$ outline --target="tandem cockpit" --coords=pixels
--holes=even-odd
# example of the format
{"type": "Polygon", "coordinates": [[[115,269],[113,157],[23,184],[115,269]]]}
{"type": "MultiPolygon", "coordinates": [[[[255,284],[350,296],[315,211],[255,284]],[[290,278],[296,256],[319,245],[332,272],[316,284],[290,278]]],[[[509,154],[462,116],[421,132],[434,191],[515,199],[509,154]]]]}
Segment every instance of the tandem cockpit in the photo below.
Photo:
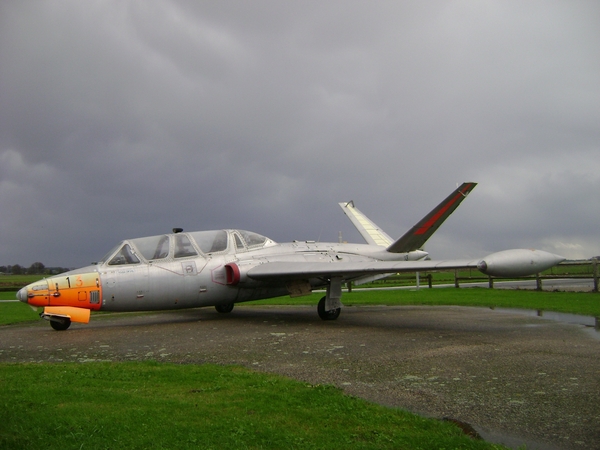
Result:
{"type": "Polygon", "coordinates": [[[111,266],[129,265],[154,262],[159,260],[163,261],[194,257],[202,257],[209,258],[216,255],[245,252],[277,245],[275,241],[256,233],[243,230],[215,230],[184,233],[179,229],[174,229],[174,233],[133,239],[122,241],[104,256],[97,264],[105,264],[111,266]]]}

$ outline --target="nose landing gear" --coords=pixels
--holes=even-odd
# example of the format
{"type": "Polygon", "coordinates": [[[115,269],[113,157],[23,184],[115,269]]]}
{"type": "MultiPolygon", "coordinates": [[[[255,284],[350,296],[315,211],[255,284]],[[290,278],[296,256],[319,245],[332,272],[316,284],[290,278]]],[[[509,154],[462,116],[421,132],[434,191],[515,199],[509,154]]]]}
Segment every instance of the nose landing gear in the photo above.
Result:
{"type": "Polygon", "coordinates": [[[71,323],[71,322],[70,318],[60,318],[60,320],[58,319],[50,319],[50,324],[53,329],[57,331],[62,331],[66,330],[70,327],[71,323]]]}

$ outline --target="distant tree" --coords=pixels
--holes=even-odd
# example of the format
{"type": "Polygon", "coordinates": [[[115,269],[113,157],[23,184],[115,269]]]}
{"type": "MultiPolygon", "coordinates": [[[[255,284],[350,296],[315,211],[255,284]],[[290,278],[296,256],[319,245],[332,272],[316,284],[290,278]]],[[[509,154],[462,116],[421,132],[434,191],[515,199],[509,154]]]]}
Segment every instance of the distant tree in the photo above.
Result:
{"type": "Polygon", "coordinates": [[[6,266],[0,266],[0,272],[4,273],[8,273],[8,267],[6,266]]]}
{"type": "Polygon", "coordinates": [[[14,275],[19,275],[23,274],[24,271],[22,267],[18,264],[11,266],[11,273],[14,275]]]}
{"type": "Polygon", "coordinates": [[[34,262],[27,270],[28,275],[29,274],[36,274],[34,275],[42,274],[44,273],[45,267],[43,263],[39,262],[34,262]]]}

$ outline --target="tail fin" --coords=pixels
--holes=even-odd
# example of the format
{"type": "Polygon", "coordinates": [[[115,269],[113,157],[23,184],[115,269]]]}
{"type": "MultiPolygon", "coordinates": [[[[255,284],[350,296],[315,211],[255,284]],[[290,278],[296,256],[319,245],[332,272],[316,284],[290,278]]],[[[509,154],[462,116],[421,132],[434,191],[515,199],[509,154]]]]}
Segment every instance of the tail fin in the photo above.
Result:
{"type": "Polygon", "coordinates": [[[393,242],[393,239],[355,207],[353,201],[338,203],[342,209],[369,245],[377,245],[387,247],[393,242]]]}
{"type": "Polygon", "coordinates": [[[477,184],[472,182],[465,182],[453,192],[426,216],[401,237],[387,248],[387,252],[398,253],[404,253],[420,249],[424,244],[440,226],[455,210],[477,184]]]}

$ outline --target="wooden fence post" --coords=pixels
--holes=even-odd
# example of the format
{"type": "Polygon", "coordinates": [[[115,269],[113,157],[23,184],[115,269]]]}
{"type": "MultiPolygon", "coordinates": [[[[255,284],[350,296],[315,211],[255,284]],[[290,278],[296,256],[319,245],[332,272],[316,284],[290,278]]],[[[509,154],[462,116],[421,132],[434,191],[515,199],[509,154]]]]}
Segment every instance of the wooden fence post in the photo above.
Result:
{"type": "Polygon", "coordinates": [[[593,268],[593,277],[594,283],[593,292],[598,293],[599,286],[598,285],[599,274],[598,273],[598,260],[597,258],[593,258],[592,262],[593,268]]]}
{"type": "Polygon", "coordinates": [[[542,285],[542,280],[539,273],[537,273],[536,276],[536,289],[537,291],[541,291],[543,290],[542,285]]]}
{"type": "Polygon", "coordinates": [[[460,287],[459,284],[458,269],[455,269],[455,288],[459,288],[460,287]]]}

